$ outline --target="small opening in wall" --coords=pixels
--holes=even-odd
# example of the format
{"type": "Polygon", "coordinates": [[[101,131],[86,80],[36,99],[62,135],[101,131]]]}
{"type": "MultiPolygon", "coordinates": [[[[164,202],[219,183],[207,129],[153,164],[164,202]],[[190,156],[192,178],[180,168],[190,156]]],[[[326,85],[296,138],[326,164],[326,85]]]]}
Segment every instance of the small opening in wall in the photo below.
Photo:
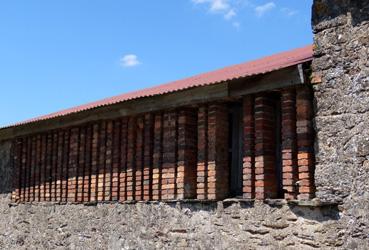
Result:
{"type": "Polygon", "coordinates": [[[242,115],[242,103],[231,103],[229,109],[229,161],[230,177],[229,181],[230,185],[230,197],[238,197],[242,198],[242,144],[243,146],[242,140],[243,136],[242,135],[243,131],[242,126],[243,128],[242,115]]]}

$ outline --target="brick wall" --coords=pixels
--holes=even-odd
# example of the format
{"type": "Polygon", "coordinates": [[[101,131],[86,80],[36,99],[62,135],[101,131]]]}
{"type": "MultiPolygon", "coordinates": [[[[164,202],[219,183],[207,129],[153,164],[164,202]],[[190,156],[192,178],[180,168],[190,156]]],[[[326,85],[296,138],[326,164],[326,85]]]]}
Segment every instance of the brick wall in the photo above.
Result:
{"type": "MultiPolygon", "coordinates": [[[[108,201],[198,199],[220,200],[229,197],[230,176],[229,139],[229,119],[230,107],[227,102],[206,103],[196,108],[181,108],[111,120],[106,120],[15,139],[13,143],[13,162],[15,170],[13,200],[24,202],[40,201],[83,202],[108,201]]],[[[280,185],[283,185],[283,197],[289,199],[305,199],[312,198],[314,194],[313,172],[314,164],[312,113],[311,93],[308,87],[301,87],[294,89],[288,89],[273,93],[262,93],[243,97],[243,174],[243,197],[251,199],[281,198],[280,185]],[[275,111],[277,105],[281,106],[280,112],[275,111]],[[278,171],[278,161],[281,165],[278,171]]]]}

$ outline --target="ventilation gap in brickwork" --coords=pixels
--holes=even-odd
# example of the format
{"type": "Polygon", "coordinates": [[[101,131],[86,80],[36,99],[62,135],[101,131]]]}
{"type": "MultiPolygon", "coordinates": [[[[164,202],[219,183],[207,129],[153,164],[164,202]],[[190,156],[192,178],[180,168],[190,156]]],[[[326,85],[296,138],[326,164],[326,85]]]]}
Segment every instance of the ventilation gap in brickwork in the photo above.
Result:
{"type": "Polygon", "coordinates": [[[242,148],[243,144],[242,140],[243,128],[242,113],[243,115],[242,107],[242,103],[231,103],[229,106],[229,142],[229,165],[230,173],[229,178],[230,188],[230,196],[242,198],[243,190],[243,175],[242,148]]]}

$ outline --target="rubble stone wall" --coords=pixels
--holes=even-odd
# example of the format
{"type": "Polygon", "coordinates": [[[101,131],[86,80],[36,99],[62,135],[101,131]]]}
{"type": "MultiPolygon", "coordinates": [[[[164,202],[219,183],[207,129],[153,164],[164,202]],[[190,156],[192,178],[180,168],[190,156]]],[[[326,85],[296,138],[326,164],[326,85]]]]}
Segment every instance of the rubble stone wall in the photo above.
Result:
{"type": "Polygon", "coordinates": [[[315,102],[315,125],[317,136],[315,149],[316,155],[316,161],[315,182],[317,190],[316,196],[324,201],[342,203],[341,210],[346,246],[351,248],[368,246],[369,236],[369,84],[369,0],[316,0],[313,9],[313,26],[315,46],[313,65],[313,75],[315,102]]]}

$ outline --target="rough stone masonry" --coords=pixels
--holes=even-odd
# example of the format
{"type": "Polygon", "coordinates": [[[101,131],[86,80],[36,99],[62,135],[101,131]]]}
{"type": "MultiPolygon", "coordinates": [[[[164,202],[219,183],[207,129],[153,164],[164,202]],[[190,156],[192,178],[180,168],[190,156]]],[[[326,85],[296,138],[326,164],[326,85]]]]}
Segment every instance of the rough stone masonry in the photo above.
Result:
{"type": "Polygon", "coordinates": [[[312,82],[314,83],[316,144],[315,148],[316,158],[315,181],[317,202],[292,204],[282,200],[251,201],[229,200],[214,202],[189,201],[173,202],[153,202],[109,203],[94,205],[27,204],[15,205],[11,203],[12,170],[10,160],[11,143],[1,141],[0,150],[0,249],[7,249],[315,249],[369,249],[369,72],[369,0],[315,0],[313,8],[313,24],[315,49],[312,73],[312,82]]]}

